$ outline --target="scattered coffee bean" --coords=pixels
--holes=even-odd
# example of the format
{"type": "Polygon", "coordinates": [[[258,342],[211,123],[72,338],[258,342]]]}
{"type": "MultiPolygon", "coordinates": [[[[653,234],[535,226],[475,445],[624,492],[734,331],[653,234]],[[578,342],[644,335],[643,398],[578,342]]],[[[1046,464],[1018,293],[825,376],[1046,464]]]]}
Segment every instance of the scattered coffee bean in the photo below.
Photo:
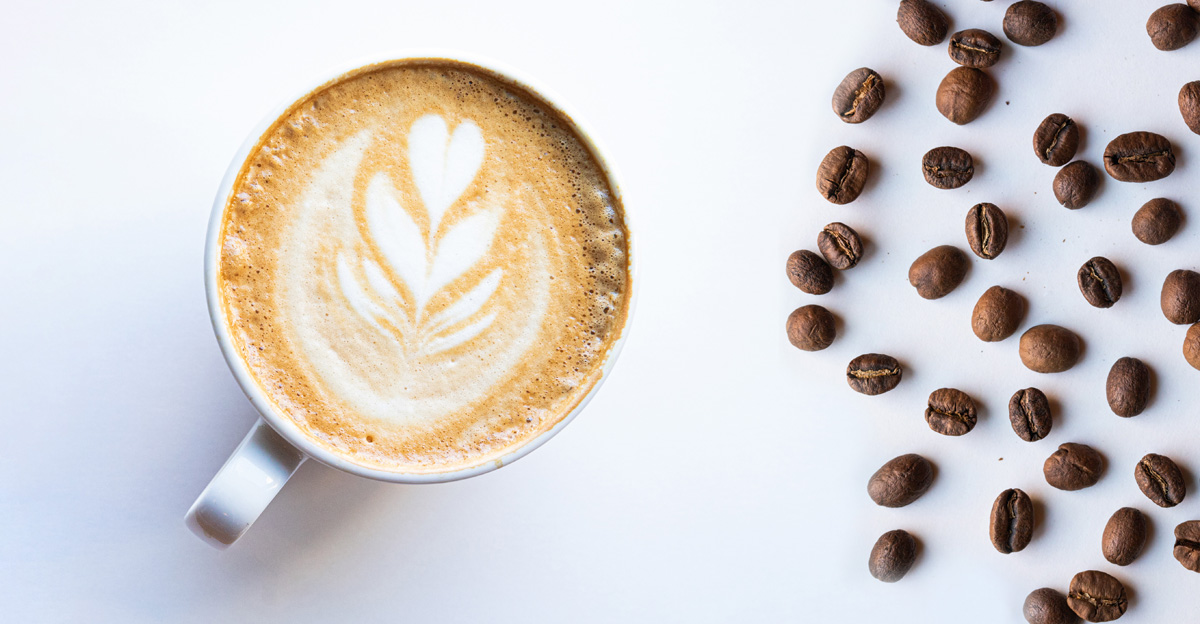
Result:
{"type": "Polygon", "coordinates": [[[984,111],[992,98],[995,88],[992,78],[985,72],[979,69],[970,67],[958,67],[950,71],[939,85],[936,96],[936,107],[940,113],[955,124],[964,125],[979,117],[984,111]]]}
{"type": "Polygon", "coordinates": [[[1183,346],[1183,353],[1186,360],[1192,367],[1200,370],[1200,323],[1191,325],[1186,334],[1183,346]]]}
{"type": "Polygon", "coordinates": [[[1184,4],[1176,3],[1164,6],[1153,12],[1147,21],[1146,30],[1156,48],[1163,51],[1168,51],[1180,49],[1195,39],[1200,29],[1200,19],[1195,10],[1184,4]]]}
{"type": "Polygon", "coordinates": [[[1130,357],[1122,357],[1113,364],[1107,377],[1106,390],[1108,404],[1114,413],[1122,417],[1133,417],[1144,411],[1149,399],[1151,381],[1149,368],[1139,359],[1130,357]]]}
{"type": "Polygon", "coordinates": [[[1029,624],[1074,624],[1078,619],[1067,603],[1066,597],[1056,590],[1049,588],[1040,588],[1030,593],[1025,600],[1022,613],[1029,624]]]}
{"type": "Polygon", "coordinates": [[[1174,557],[1188,570],[1200,573],[1200,521],[1193,520],[1180,523],[1175,529],[1174,533],[1175,541],[1173,551],[1174,557]]]}
{"type": "Polygon", "coordinates": [[[897,15],[897,21],[904,34],[919,45],[930,46],[935,45],[943,41],[948,31],[948,23],[945,14],[934,5],[926,0],[901,0],[897,15]]]}
{"type": "Polygon", "coordinates": [[[1139,487],[1146,496],[1159,507],[1170,508],[1175,506],[1182,502],[1186,495],[1186,485],[1182,472],[1173,460],[1165,456],[1151,453],[1143,457],[1135,468],[1135,478],[1139,487]]]}
{"type": "Polygon", "coordinates": [[[990,522],[990,539],[996,550],[1003,554],[1009,554],[1023,550],[1031,540],[1034,527],[1034,512],[1031,498],[1020,489],[1007,489],[996,498],[991,511],[990,522]]]}
{"type": "Polygon", "coordinates": [[[1000,286],[993,286],[983,293],[974,308],[972,315],[972,329],[978,338],[986,342],[994,342],[1004,340],[1015,332],[1024,316],[1026,306],[1024,298],[1016,292],[1000,286]]]}
{"type": "Polygon", "coordinates": [[[817,188],[823,197],[832,203],[842,205],[853,201],[862,193],[869,171],[869,161],[863,153],[847,146],[840,146],[830,151],[819,166],[817,174],[817,188]]]}
{"type": "Polygon", "coordinates": [[[795,309],[788,317],[786,327],[788,338],[792,345],[804,351],[817,351],[822,350],[830,346],[836,337],[835,320],[832,314],[824,307],[817,305],[808,305],[795,309]]]}
{"type": "Polygon", "coordinates": [[[1017,391],[1011,398],[1008,406],[1010,422],[1015,433],[1022,439],[1029,442],[1034,442],[1045,438],[1050,432],[1052,428],[1052,418],[1049,402],[1045,394],[1040,390],[1033,387],[1017,391]]]}
{"type": "Polygon", "coordinates": [[[833,270],[821,256],[809,250],[798,250],[789,256],[786,268],[789,280],[802,291],[809,294],[818,295],[829,293],[833,286],[833,270]]]}
{"type": "Polygon", "coordinates": [[[833,109],[840,119],[847,123],[857,124],[865,121],[875,114],[885,100],[885,87],[882,77],[872,69],[864,67],[853,71],[845,77],[835,90],[832,100],[833,109]]]}
{"type": "Polygon", "coordinates": [[[968,29],[953,34],[950,38],[948,49],[949,56],[954,62],[966,67],[979,68],[987,68],[995,64],[999,59],[1002,47],[1001,41],[986,31],[979,29],[968,29]]]}
{"type": "Polygon", "coordinates": [[[934,248],[918,257],[910,267],[908,275],[910,284],[915,287],[921,297],[927,299],[938,299],[952,292],[964,279],[970,262],[964,252],[951,245],[943,245],[934,248]]]}
{"type": "Polygon", "coordinates": [[[1057,325],[1043,324],[1031,328],[1022,335],[1019,346],[1019,354],[1024,365],[1031,370],[1042,373],[1056,373],[1068,370],[1078,361],[1081,349],[1081,342],[1077,335],[1067,329],[1057,325]]]}
{"type": "Polygon", "coordinates": [[[853,359],[848,365],[846,374],[848,383],[854,391],[871,396],[882,394],[896,387],[902,378],[902,368],[899,362],[891,356],[880,354],[864,354],[853,359]]]}
{"type": "Polygon", "coordinates": [[[1133,562],[1143,551],[1147,538],[1148,531],[1146,518],[1139,510],[1129,507],[1121,508],[1111,516],[1105,527],[1102,538],[1102,552],[1106,560],[1115,565],[1126,566],[1133,562]]]}
{"type": "Polygon", "coordinates": [[[897,582],[907,574],[915,562],[917,553],[917,544],[915,538],[904,530],[893,530],[882,535],[877,541],[872,549],[869,560],[869,570],[872,576],[881,581],[889,583],[897,582]]]}
{"type": "Polygon", "coordinates": [[[1060,204],[1069,209],[1075,210],[1086,206],[1094,197],[1099,185],[1099,176],[1095,168],[1085,161],[1074,161],[1059,170],[1053,181],[1053,192],[1060,204]]]}
{"type": "Polygon", "coordinates": [[[1167,138],[1152,132],[1139,131],[1120,135],[1112,140],[1106,147],[1103,158],[1104,166],[1109,175],[1118,181],[1141,183],[1159,180],[1171,174],[1175,167],[1176,161],[1172,146],[1167,138]]]}
{"type": "Polygon", "coordinates": [[[818,248],[828,263],[834,268],[841,270],[847,270],[857,265],[863,253],[863,246],[861,238],[855,230],[839,221],[826,225],[818,235],[818,248]]]}
{"type": "Polygon", "coordinates": [[[1056,167],[1059,167],[1069,162],[1075,155],[1078,147],[1079,137],[1078,127],[1071,118],[1063,114],[1056,113],[1050,115],[1039,125],[1034,134],[1033,141],[1035,152],[1042,163],[1056,167]]]}
{"type": "Polygon", "coordinates": [[[1169,240],[1179,229],[1182,221],[1182,212],[1179,206],[1173,201],[1163,198],[1151,199],[1134,214],[1131,223],[1132,231],[1141,242],[1151,245],[1161,244],[1169,240]]]}
{"type": "Polygon", "coordinates": [[[925,418],[931,430],[937,433],[948,436],[960,436],[970,432],[976,424],[977,420],[976,408],[973,399],[966,393],[956,389],[948,388],[941,388],[930,394],[925,412],[925,418]]]}
{"type": "Polygon", "coordinates": [[[1170,272],[1164,282],[1160,297],[1160,303],[1164,316],[1171,322],[1175,324],[1193,324],[1200,320],[1200,274],[1190,270],[1181,270],[1170,272]]]}
{"type": "Polygon", "coordinates": [[[1105,257],[1093,257],[1082,265],[1077,274],[1078,285],[1086,301],[1091,305],[1098,308],[1110,308],[1120,299],[1123,289],[1122,281],[1120,273],[1114,264],[1105,257]]]}
{"type": "Polygon", "coordinates": [[[871,476],[868,483],[868,495],[878,505],[891,508],[905,507],[915,501],[928,491],[933,482],[933,466],[928,460],[918,454],[905,454],[888,461],[871,476]]]}
{"type": "Polygon", "coordinates": [[[961,187],[971,180],[974,172],[972,156],[964,150],[955,147],[943,146],[927,151],[922,160],[922,169],[924,177],[929,184],[940,189],[953,189],[961,187]]]}
{"type": "Polygon", "coordinates": [[[1200,12],[1200,0],[1187,0],[1187,4],[1195,11],[1200,12]]]}
{"type": "Polygon", "coordinates": [[[1006,246],[1008,234],[1008,221],[1002,210],[992,203],[981,203],[972,207],[968,212],[966,219],[966,234],[970,248],[980,258],[990,260],[998,256],[1006,246]]]}
{"type": "Polygon", "coordinates": [[[1007,38],[1020,45],[1027,46],[1039,46],[1049,41],[1057,32],[1057,16],[1053,10],[1043,3],[1031,0],[1022,0],[1011,5],[1006,12],[1003,22],[1003,30],[1007,38]]]}
{"type": "Polygon", "coordinates": [[[1087,445],[1075,443],[1064,443],[1044,462],[1044,475],[1047,483],[1060,490],[1075,491],[1092,486],[1100,479],[1104,464],[1103,459],[1099,453],[1087,445]]]}
{"type": "Polygon", "coordinates": [[[1127,600],[1125,588],[1121,582],[1107,573],[1092,570],[1076,574],[1070,583],[1067,600],[1070,607],[1076,614],[1090,622],[1105,622],[1117,619],[1123,615],[1127,608],[1127,600]]]}
{"type": "Polygon", "coordinates": [[[1186,124],[1193,133],[1200,134],[1200,80],[1186,83],[1181,89],[1178,97],[1178,101],[1181,114],[1186,124]]]}

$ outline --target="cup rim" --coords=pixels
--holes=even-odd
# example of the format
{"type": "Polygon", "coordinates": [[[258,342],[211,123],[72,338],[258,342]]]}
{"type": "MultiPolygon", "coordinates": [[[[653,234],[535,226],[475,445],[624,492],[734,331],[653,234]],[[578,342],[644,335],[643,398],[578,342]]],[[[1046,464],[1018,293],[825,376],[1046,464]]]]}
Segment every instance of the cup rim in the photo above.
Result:
{"type": "Polygon", "coordinates": [[[636,302],[639,282],[635,234],[616,172],[584,120],[554,91],[505,64],[473,54],[444,49],[405,49],[361,58],[320,73],[286,98],[253,127],[231,161],[221,181],[210,216],[204,254],[206,299],[211,323],[224,359],[240,388],[263,419],[287,441],[308,456],[326,465],[358,476],[395,483],[438,483],[459,480],[487,473],[522,458],[555,436],[583,410],[608,378],[628,336],[636,302]],[[599,379],[568,413],[552,427],[498,457],[464,468],[442,472],[414,473],[373,468],[352,461],[317,443],[287,416],[279,413],[263,392],[233,345],[220,303],[220,292],[217,284],[220,234],[226,207],[235,182],[244,163],[263,135],[295,102],[357,70],[373,65],[412,60],[441,60],[472,65],[493,73],[538,97],[569,121],[602,170],[615,197],[621,202],[625,226],[629,283],[629,297],[619,335],[607,352],[599,379]]]}

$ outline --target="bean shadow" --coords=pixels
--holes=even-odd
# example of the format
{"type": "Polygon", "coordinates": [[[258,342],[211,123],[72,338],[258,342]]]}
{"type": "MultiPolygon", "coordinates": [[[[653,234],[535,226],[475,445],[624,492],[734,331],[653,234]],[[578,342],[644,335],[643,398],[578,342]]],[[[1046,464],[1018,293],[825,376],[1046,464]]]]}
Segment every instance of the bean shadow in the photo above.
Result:
{"type": "Polygon", "coordinates": [[[1051,433],[1055,427],[1060,426],[1067,420],[1064,415],[1063,403],[1053,394],[1046,394],[1047,401],[1052,419],[1051,433]]]}
{"type": "Polygon", "coordinates": [[[898,106],[897,102],[902,101],[905,91],[901,84],[886,77],[885,76],[883,81],[885,92],[884,100],[880,108],[875,114],[876,116],[882,114],[888,114],[890,110],[898,106]]]}
{"type": "Polygon", "coordinates": [[[1020,244],[1021,239],[1025,237],[1025,224],[1019,215],[1010,214],[1006,212],[1005,214],[1008,228],[1008,236],[1006,244],[1006,249],[1020,244]]]}
{"type": "Polygon", "coordinates": [[[1133,276],[1124,263],[1120,263],[1114,262],[1114,266],[1117,268],[1121,281],[1121,298],[1128,297],[1136,292],[1137,283],[1133,276]]]}
{"type": "Polygon", "coordinates": [[[1047,519],[1048,508],[1041,498],[1030,497],[1034,513],[1034,527],[1030,541],[1039,539],[1044,533],[1048,524],[1047,519]]]}

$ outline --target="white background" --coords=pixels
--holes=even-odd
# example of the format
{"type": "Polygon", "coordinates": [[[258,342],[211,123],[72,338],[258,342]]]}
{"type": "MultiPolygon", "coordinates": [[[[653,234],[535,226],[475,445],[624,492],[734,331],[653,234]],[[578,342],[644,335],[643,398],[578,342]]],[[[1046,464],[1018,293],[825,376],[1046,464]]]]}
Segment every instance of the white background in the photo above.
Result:
{"type": "MultiPolygon", "coordinates": [[[[1061,34],[1039,49],[1008,46],[996,68],[999,96],[980,120],[959,128],[936,114],[932,94],[951,65],[943,46],[920,48],[895,27],[893,0],[853,2],[606,2],[591,6],[546,2],[9,3],[0,30],[0,259],[4,292],[0,320],[0,605],[10,621],[400,621],[429,622],[1018,621],[1023,596],[1042,585],[1065,589],[1073,573],[1093,567],[1115,573],[1130,589],[1129,623],[1194,621],[1200,605],[1200,577],[1179,567],[1170,554],[1174,524],[1200,516],[1197,379],[1178,353],[1185,329],[1164,321],[1157,304],[1161,280],[1172,268],[1198,268],[1195,185],[1200,139],[1187,131],[1174,104],[1180,85],[1200,77],[1200,43],[1166,54],[1150,46],[1143,23],[1158,1],[1060,2],[1061,34]],[[461,483],[400,487],[358,479],[309,461],[240,543],[219,553],[186,532],[181,516],[256,417],[220,358],[203,302],[202,251],[211,199],[232,154],[263,115],[326,69],[387,50],[430,46],[454,48],[500,60],[555,88],[589,123],[619,171],[640,239],[642,289],[632,336],[611,379],[579,419],[543,448],[504,470],[461,483]],[[1176,143],[1179,167],[1169,179],[1144,186],[1105,180],[1097,201],[1075,213],[1057,206],[1049,189],[1054,170],[1036,161],[1029,140],[1038,122],[1052,111],[1070,114],[1085,128],[1080,156],[1098,165],[1104,146],[1117,133],[1142,129],[1161,132],[1176,143]],[[1082,363],[1068,373],[1042,377],[1019,365],[1015,337],[995,345],[976,341],[968,325],[973,302],[992,283],[1014,287],[1030,300],[1026,327],[1051,321],[1073,327],[1087,343],[1082,363]],[[964,213],[979,200],[999,204],[1013,222],[1008,249],[995,261],[974,260],[967,281],[942,301],[922,301],[905,282],[910,260],[937,243],[964,246],[964,213]],[[820,299],[798,292],[784,279],[784,259],[832,220],[846,221],[870,240],[865,260],[820,299]],[[884,460],[919,451],[938,465],[934,489],[907,509],[876,508],[865,494],[866,479],[884,460]],[[866,151],[874,167],[865,195],[848,207],[829,205],[814,190],[814,172],[825,151],[845,143],[866,151]],[[987,516],[995,495],[1018,486],[1038,500],[1039,528],[1026,551],[1003,557],[987,541],[987,516]],[[1124,354],[1143,358],[1156,372],[1157,390],[1146,414],[1124,421],[1107,410],[1102,387],[1111,362],[1124,354]],[[1076,493],[1053,491],[1041,477],[1041,461],[1066,440],[1094,444],[1109,461],[1099,485],[1076,493]],[[887,103],[869,123],[846,126],[830,112],[829,96],[845,73],[867,64],[887,79],[887,103]],[[1154,529],[1146,554],[1125,570],[1109,566],[1099,552],[1100,533],[1110,513],[1128,504],[1148,512],[1154,529]],[[1175,510],[1156,509],[1136,488],[1132,466],[1150,450],[1170,455],[1188,469],[1191,496],[1175,510]],[[921,418],[927,393],[941,386],[961,387],[982,404],[979,426],[962,439],[934,435],[921,418]],[[906,527],[923,542],[918,564],[902,582],[886,586],[867,575],[866,558],[877,535],[906,527]],[[782,324],[791,308],[818,301],[839,315],[841,335],[829,350],[809,355],[787,345],[782,324]],[[1192,217],[1177,237],[1161,247],[1142,246],[1128,232],[1131,213],[1156,195],[1177,198],[1192,217]],[[1049,439],[1030,445],[1011,433],[1005,407],[1012,391],[1032,384],[1053,397],[1056,420],[1049,439]],[[845,386],[843,369],[852,356],[873,351],[892,353],[907,366],[900,388],[879,397],[858,396],[845,386]],[[947,143],[975,153],[978,173],[965,188],[942,192],[924,184],[917,165],[925,150],[947,143]],[[1126,275],[1125,297],[1110,311],[1087,307],[1074,284],[1078,265],[1102,253],[1126,275]]],[[[998,35],[1006,2],[944,1],[956,28],[983,27],[998,35]]]]}

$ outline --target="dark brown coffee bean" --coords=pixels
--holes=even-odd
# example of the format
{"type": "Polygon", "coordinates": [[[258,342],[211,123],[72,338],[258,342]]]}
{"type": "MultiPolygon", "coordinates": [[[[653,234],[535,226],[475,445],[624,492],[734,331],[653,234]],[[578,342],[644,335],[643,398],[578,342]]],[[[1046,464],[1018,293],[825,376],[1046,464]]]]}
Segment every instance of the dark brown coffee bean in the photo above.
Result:
{"type": "Polygon", "coordinates": [[[1043,3],[1031,0],[1022,0],[1011,5],[1006,12],[1003,22],[1003,30],[1006,36],[1015,43],[1025,46],[1039,46],[1053,38],[1057,30],[1057,16],[1053,10],[1043,3]]]}
{"type": "Polygon", "coordinates": [[[908,275],[910,284],[915,287],[921,297],[927,299],[938,299],[950,293],[963,281],[969,266],[969,261],[965,253],[952,245],[943,245],[934,248],[917,258],[910,267],[908,275]]]}
{"type": "Polygon", "coordinates": [[[853,71],[845,77],[835,90],[832,100],[833,110],[843,122],[855,124],[866,121],[880,108],[885,98],[885,89],[882,77],[872,69],[864,67],[853,71]]]}
{"type": "Polygon", "coordinates": [[[927,460],[918,454],[905,454],[888,461],[871,476],[868,483],[868,495],[878,505],[891,508],[905,507],[915,501],[928,491],[933,481],[933,465],[927,460]]]}
{"type": "Polygon", "coordinates": [[[1178,204],[1168,199],[1163,198],[1151,199],[1136,212],[1131,221],[1132,232],[1141,242],[1151,245],[1161,244],[1169,240],[1179,229],[1182,221],[1182,212],[1178,204]]]}
{"type": "Polygon", "coordinates": [[[994,259],[1003,251],[1007,243],[1008,231],[1008,221],[1002,210],[992,203],[981,203],[974,206],[968,211],[965,228],[967,240],[972,251],[979,257],[987,260],[994,259]]]}
{"type": "Polygon", "coordinates": [[[1152,453],[1145,456],[1141,459],[1135,468],[1135,478],[1139,487],[1146,496],[1157,505],[1164,508],[1171,508],[1182,502],[1186,495],[1186,485],[1182,472],[1175,462],[1168,457],[1152,453]]]}
{"type": "Polygon", "coordinates": [[[1078,127],[1071,118],[1063,114],[1056,113],[1048,116],[1036,129],[1033,139],[1033,144],[1035,152],[1042,163],[1056,167],[1062,166],[1070,161],[1076,153],[1078,147],[1079,133],[1078,127]]]}
{"type": "Polygon", "coordinates": [[[972,315],[972,330],[979,339],[989,343],[1006,339],[1015,332],[1024,316],[1026,306],[1024,298],[1014,291],[998,286],[993,286],[983,293],[974,308],[972,315]]]}
{"type": "Polygon", "coordinates": [[[899,362],[893,357],[882,354],[864,354],[853,359],[848,365],[846,374],[848,383],[853,390],[866,395],[872,396],[884,393],[896,387],[901,380],[903,371],[899,362]]]}
{"type": "Polygon", "coordinates": [[[1061,490],[1074,491],[1093,486],[1101,477],[1104,464],[1102,456],[1092,448],[1084,444],[1072,443],[1064,443],[1045,461],[1043,469],[1046,481],[1052,486],[1061,490]]]}
{"type": "Polygon", "coordinates": [[[1180,270],[1170,272],[1164,282],[1160,297],[1160,305],[1165,317],[1174,324],[1193,324],[1200,320],[1200,274],[1190,270],[1180,270]]]}
{"type": "Polygon", "coordinates": [[[919,45],[930,46],[935,45],[943,41],[948,31],[948,24],[947,19],[943,12],[934,5],[926,0],[901,0],[897,15],[897,21],[904,34],[919,45]]]}
{"type": "Polygon", "coordinates": [[[937,433],[948,436],[960,436],[970,432],[977,423],[977,413],[973,399],[968,395],[960,390],[949,388],[941,388],[930,394],[925,412],[925,418],[931,430],[937,433]]]}
{"type": "Polygon", "coordinates": [[[1187,0],[1187,4],[1195,11],[1200,12],[1200,0],[1187,0]]]}
{"type": "Polygon", "coordinates": [[[855,230],[839,221],[826,225],[818,235],[818,247],[825,259],[830,265],[839,270],[846,270],[854,267],[860,261],[863,251],[863,246],[861,238],[855,230]]]}
{"type": "Polygon", "coordinates": [[[994,81],[987,73],[977,68],[959,67],[950,71],[939,85],[936,96],[936,107],[940,113],[955,124],[964,125],[979,117],[984,111],[991,100],[995,89],[994,81]]]}
{"type": "Polygon", "coordinates": [[[969,29],[954,33],[950,38],[948,49],[949,56],[955,62],[965,67],[982,68],[990,67],[998,61],[1001,53],[1002,45],[1000,40],[986,31],[979,29],[969,29]]]}
{"type": "Polygon", "coordinates": [[[1015,433],[1023,440],[1033,442],[1045,438],[1050,432],[1052,428],[1052,416],[1047,396],[1040,390],[1033,387],[1017,391],[1011,398],[1008,406],[1010,422],[1015,433]]]}
{"type": "Polygon", "coordinates": [[[1019,354],[1024,365],[1031,370],[1042,373],[1056,373],[1068,370],[1078,361],[1081,349],[1081,343],[1077,335],[1065,328],[1050,324],[1043,324],[1031,328],[1022,335],[1019,345],[1019,354]]]}
{"type": "Polygon", "coordinates": [[[863,153],[847,146],[840,146],[830,151],[823,160],[818,169],[816,182],[818,191],[830,202],[841,205],[854,201],[863,191],[869,171],[869,161],[863,153]]]}
{"type": "Polygon", "coordinates": [[[1122,417],[1133,417],[1144,411],[1149,399],[1151,380],[1151,371],[1141,360],[1130,357],[1122,357],[1113,364],[1107,377],[1106,390],[1108,404],[1114,413],[1122,417]]]}
{"type": "Polygon", "coordinates": [[[990,536],[992,544],[1001,554],[1009,554],[1023,550],[1031,540],[1035,522],[1032,501],[1026,493],[1019,489],[1007,489],[996,498],[991,511],[990,522],[990,536]]]}
{"type": "Polygon", "coordinates": [[[808,250],[798,250],[789,256],[786,268],[789,280],[799,289],[808,294],[819,295],[828,293],[833,288],[833,270],[820,255],[808,250]]]}
{"type": "Polygon", "coordinates": [[[1188,570],[1200,573],[1200,521],[1193,520],[1181,523],[1175,529],[1174,533],[1175,541],[1173,551],[1174,557],[1188,570]]]}
{"type": "Polygon", "coordinates": [[[1112,140],[1106,147],[1103,158],[1104,166],[1109,175],[1118,181],[1142,183],[1158,180],[1166,177],[1172,173],[1176,165],[1176,161],[1172,145],[1169,140],[1162,136],[1151,132],[1140,131],[1120,135],[1112,140]]]}
{"type": "Polygon", "coordinates": [[[1183,346],[1183,353],[1186,360],[1192,367],[1200,370],[1200,323],[1191,325],[1186,334],[1183,346]]]}
{"type": "Polygon", "coordinates": [[[1028,624],[1073,624],[1078,621],[1078,618],[1068,605],[1066,597],[1056,590],[1049,588],[1040,588],[1030,593],[1023,604],[1023,614],[1028,624]]]}
{"type": "Polygon", "coordinates": [[[1178,98],[1179,107],[1182,116],[1186,124],[1193,133],[1200,134],[1200,80],[1186,83],[1181,89],[1178,98]]]}
{"type": "Polygon", "coordinates": [[[926,181],[931,185],[940,189],[953,189],[961,187],[971,180],[974,172],[972,156],[964,150],[955,147],[943,146],[927,151],[922,160],[922,171],[926,181]]]}
{"type": "Polygon", "coordinates": [[[836,337],[835,320],[832,314],[824,307],[817,305],[808,305],[795,309],[788,317],[786,327],[788,338],[792,345],[804,351],[817,351],[822,350],[830,346],[836,337]]]}
{"type": "Polygon", "coordinates": [[[1152,13],[1147,22],[1146,29],[1154,46],[1159,50],[1168,51],[1180,49],[1195,39],[1200,29],[1200,19],[1195,10],[1184,4],[1177,3],[1163,6],[1152,13]]]}
{"type": "Polygon", "coordinates": [[[1087,205],[1094,197],[1099,185],[1099,176],[1095,168],[1085,161],[1074,161],[1059,170],[1053,181],[1053,192],[1060,204],[1069,209],[1078,209],[1087,205]]]}
{"type": "Polygon", "coordinates": [[[1114,264],[1105,257],[1093,257],[1082,265],[1077,274],[1078,285],[1086,301],[1091,305],[1098,308],[1110,308],[1121,298],[1123,287],[1120,273],[1114,264]]]}
{"type": "Polygon", "coordinates": [[[877,541],[872,549],[869,560],[869,570],[872,576],[881,581],[889,583],[897,582],[907,574],[915,562],[917,553],[917,544],[915,538],[904,530],[893,530],[882,535],[877,541]]]}
{"type": "Polygon", "coordinates": [[[1123,615],[1127,608],[1127,600],[1125,588],[1121,582],[1107,573],[1092,570],[1079,573],[1074,576],[1070,584],[1067,598],[1068,604],[1075,613],[1089,622],[1105,622],[1117,619],[1123,615]]]}
{"type": "Polygon", "coordinates": [[[1111,516],[1105,527],[1102,538],[1102,552],[1106,560],[1115,565],[1126,566],[1133,562],[1143,551],[1147,538],[1148,531],[1146,518],[1139,510],[1129,507],[1121,508],[1111,516]]]}

